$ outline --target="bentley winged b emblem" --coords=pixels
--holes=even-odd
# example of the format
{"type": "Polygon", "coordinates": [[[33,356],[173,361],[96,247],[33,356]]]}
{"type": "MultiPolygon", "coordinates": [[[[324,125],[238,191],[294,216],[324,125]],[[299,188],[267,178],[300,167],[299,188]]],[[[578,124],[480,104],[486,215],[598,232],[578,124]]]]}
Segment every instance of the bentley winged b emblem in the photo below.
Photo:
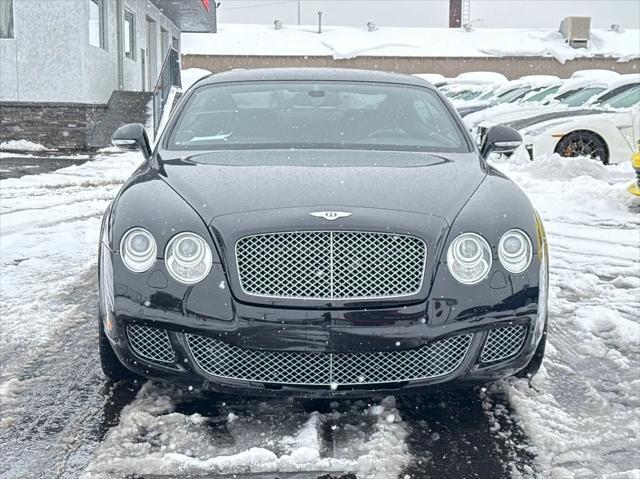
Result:
{"type": "Polygon", "coordinates": [[[352,212],[329,211],[322,211],[318,212],[314,212],[308,213],[312,216],[322,218],[326,220],[333,221],[338,219],[347,217],[352,215],[352,212]]]}

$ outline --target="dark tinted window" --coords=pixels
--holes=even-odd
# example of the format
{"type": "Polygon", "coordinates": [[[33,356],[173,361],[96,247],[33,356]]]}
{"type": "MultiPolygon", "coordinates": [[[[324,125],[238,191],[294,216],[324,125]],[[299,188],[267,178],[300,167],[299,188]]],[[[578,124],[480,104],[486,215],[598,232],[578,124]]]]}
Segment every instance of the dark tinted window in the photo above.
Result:
{"type": "Polygon", "coordinates": [[[367,148],[400,149],[453,152],[470,151],[463,132],[442,100],[434,91],[425,88],[398,85],[357,82],[289,82],[267,81],[202,86],[190,97],[168,141],[168,148],[196,150],[238,148],[367,148]]]}

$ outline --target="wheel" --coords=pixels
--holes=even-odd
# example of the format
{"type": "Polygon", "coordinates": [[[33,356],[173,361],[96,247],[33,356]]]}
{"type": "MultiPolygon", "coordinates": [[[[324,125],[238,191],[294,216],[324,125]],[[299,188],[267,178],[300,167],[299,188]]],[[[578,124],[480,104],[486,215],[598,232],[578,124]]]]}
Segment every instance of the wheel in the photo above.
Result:
{"type": "Polygon", "coordinates": [[[547,339],[547,321],[545,324],[542,337],[534,354],[528,365],[516,374],[516,378],[530,378],[534,377],[539,370],[544,358],[545,351],[547,339]]]}
{"type": "Polygon", "coordinates": [[[101,315],[98,315],[98,336],[100,363],[102,370],[108,381],[115,382],[125,379],[130,379],[135,377],[134,373],[128,370],[120,361],[114,352],[105,332],[101,315]]]}
{"type": "Polygon", "coordinates": [[[564,157],[572,157],[583,156],[598,160],[607,165],[609,161],[609,154],[607,146],[603,139],[599,136],[589,131],[576,131],[567,135],[561,139],[556,147],[555,152],[564,157]]]}

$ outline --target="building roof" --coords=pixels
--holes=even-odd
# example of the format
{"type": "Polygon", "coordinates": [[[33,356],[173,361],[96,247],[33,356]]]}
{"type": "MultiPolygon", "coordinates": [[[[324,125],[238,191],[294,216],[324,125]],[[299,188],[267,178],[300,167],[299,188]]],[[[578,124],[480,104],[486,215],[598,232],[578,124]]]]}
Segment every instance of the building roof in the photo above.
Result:
{"type": "Polygon", "coordinates": [[[430,28],[388,27],[380,26],[376,31],[369,31],[365,28],[324,26],[321,33],[317,34],[317,26],[284,25],[279,31],[271,25],[220,24],[215,35],[186,34],[182,36],[182,54],[207,55],[294,56],[330,56],[337,60],[362,56],[385,57],[483,57],[528,56],[554,57],[563,63],[574,58],[599,56],[612,57],[624,61],[640,58],[638,47],[639,29],[627,29],[619,33],[605,29],[592,29],[589,47],[575,49],[566,44],[562,34],[552,29],[476,28],[469,32],[462,29],[448,28],[430,28]]]}
{"type": "Polygon", "coordinates": [[[206,33],[212,33],[216,31],[216,9],[214,0],[150,0],[153,4],[161,10],[163,14],[167,17],[183,32],[206,33]]]}

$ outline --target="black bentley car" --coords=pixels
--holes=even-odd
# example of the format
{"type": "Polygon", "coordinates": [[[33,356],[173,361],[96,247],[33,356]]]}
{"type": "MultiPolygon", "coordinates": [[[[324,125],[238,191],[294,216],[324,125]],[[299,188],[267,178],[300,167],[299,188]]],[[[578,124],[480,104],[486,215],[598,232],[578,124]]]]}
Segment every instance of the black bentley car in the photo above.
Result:
{"type": "Polygon", "coordinates": [[[522,142],[518,133],[501,125],[490,130],[480,148],[474,144],[454,109],[434,87],[419,78],[397,74],[343,69],[268,69],[233,71],[203,78],[184,94],[153,149],[141,124],[123,125],[112,138],[116,146],[141,151],[147,160],[128,180],[105,213],[101,233],[99,269],[100,300],[99,345],[103,371],[112,381],[131,374],[221,392],[257,395],[337,397],[416,392],[440,383],[477,384],[513,375],[533,375],[539,368],[546,345],[547,249],[543,224],[521,189],[485,162],[491,151],[511,152],[522,142]]]}

